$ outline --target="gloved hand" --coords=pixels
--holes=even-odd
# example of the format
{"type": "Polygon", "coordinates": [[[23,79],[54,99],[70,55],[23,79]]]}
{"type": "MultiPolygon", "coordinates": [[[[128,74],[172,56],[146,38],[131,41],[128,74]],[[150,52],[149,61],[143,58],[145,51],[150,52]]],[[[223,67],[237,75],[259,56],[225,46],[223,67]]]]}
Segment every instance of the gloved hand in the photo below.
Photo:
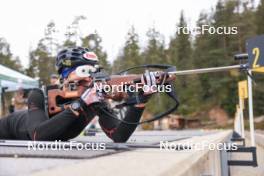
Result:
{"type": "Polygon", "coordinates": [[[142,75],[141,80],[141,81],[143,85],[143,90],[145,95],[147,95],[155,93],[158,91],[158,86],[164,84],[168,75],[166,72],[149,72],[147,69],[146,72],[142,75]]]}
{"type": "Polygon", "coordinates": [[[93,104],[102,102],[104,99],[103,95],[99,92],[97,92],[96,87],[94,87],[89,89],[88,89],[82,94],[81,99],[83,102],[87,107],[93,104]]]}
{"type": "Polygon", "coordinates": [[[149,70],[146,70],[144,74],[143,74],[141,78],[141,83],[142,81],[143,87],[144,95],[147,95],[152,94],[157,92],[157,84],[156,79],[155,72],[149,72],[149,70]]]}

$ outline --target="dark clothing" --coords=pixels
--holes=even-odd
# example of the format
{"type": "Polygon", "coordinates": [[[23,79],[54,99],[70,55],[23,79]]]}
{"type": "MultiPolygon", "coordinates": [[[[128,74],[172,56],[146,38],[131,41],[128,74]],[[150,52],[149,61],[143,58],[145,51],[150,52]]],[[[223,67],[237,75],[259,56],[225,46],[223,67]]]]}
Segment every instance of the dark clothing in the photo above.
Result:
{"type": "MultiPolygon", "coordinates": [[[[31,140],[67,140],[75,137],[79,135],[81,131],[85,128],[88,123],[93,119],[95,115],[99,115],[99,123],[104,131],[113,141],[118,142],[125,142],[131,135],[134,131],[138,125],[129,125],[119,121],[110,116],[96,106],[91,106],[86,109],[85,113],[83,113],[77,117],[71,110],[67,109],[57,114],[50,118],[45,114],[44,97],[43,92],[38,89],[34,89],[30,94],[28,100],[28,105],[29,109],[27,110],[16,112],[11,114],[6,117],[0,119],[0,139],[8,139],[31,140]]],[[[134,107],[135,106],[129,106],[125,116],[124,120],[130,122],[139,122],[143,109],[134,107]]],[[[107,107],[104,109],[108,111],[107,107]]]]}
{"type": "Polygon", "coordinates": [[[10,105],[8,108],[9,113],[13,113],[15,110],[15,109],[14,105],[10,105]]]}

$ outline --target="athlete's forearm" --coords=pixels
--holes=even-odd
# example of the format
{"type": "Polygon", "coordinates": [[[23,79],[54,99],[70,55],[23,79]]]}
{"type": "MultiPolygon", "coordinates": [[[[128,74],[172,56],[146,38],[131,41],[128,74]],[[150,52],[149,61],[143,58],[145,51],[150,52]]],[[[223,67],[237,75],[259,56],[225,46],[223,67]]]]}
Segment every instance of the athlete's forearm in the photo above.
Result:
{"type": "MultiPolygon", "coordinates": [[[[136,124],[128,124],[117,120],[104,112],[101,111],[99,117],[99,122],[103,130],[109,138],[110,138],[115,142],[126,142],[135,130],[137,126],[136,124]]],[[[141,117],[144,110],[144,108],[138,108],[133,106],[129,106],[127,111],[123,120],[124,121],[132,123],[137,123],[139,122],[141,117]]]]}
{"type": "MultiPolygon", "coordinates": [[[[138,125],[134,124],[129,124],[121,122],[117,128],[115,132],[112,136],[113,141],[118,142],[126,142],[135,130],[136,129],[138,125]]],[[[137,123],[140,121],[142,114],[144,110],[143,108],[130,107],[128,110],[124,119],[124,121],[132,123],[137,123]]]]}

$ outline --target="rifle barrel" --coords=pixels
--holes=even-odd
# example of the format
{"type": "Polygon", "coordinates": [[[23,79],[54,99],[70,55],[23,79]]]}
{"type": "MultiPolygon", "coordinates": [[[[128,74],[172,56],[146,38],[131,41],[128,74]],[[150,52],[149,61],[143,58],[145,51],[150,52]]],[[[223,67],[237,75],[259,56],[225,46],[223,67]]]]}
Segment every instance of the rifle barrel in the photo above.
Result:
{"type": "Polygon", "coordinates": [[[239,70],[245,67],[242,66],[244,65],[234,65],[230,66],[216,67],[209,68],[205,68],[189,70],[177,71],[169,72],[169,74],[182,75],[200,74],[205,73],[216,72],[220,72],[232,70],[239,70]]]}

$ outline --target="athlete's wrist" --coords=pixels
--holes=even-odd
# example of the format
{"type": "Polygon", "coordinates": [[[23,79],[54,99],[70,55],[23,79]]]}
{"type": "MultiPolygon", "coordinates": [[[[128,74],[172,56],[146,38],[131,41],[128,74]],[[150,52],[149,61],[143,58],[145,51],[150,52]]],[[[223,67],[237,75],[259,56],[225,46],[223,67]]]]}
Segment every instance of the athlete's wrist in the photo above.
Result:
{"type": "Polygon", "coordinates": [[[69,108],[73,113],[74,114],[77,116],[79,116],[83,111],[82,105],[81,101],[77,100],[77,101],[72,102],[69,107],[69,108]]]}

